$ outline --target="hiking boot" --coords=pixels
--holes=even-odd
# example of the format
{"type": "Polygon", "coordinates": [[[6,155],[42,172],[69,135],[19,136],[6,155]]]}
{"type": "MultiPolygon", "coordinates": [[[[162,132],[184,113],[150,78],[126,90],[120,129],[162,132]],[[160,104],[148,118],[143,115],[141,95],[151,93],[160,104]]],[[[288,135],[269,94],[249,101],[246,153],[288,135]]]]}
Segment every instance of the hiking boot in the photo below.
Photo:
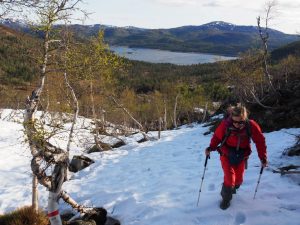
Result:
{"type": "Polygon", "coordinates": [[[226,186],[223,184],[221,191],[222,200],[223,199],[226,201],[230,201],[232,198],[232,192],[233,188],[232,187],[226,186]]]}
{"type": "Polygon", "coordinates": [[[232,194],[236,194],[236,190],[237,190],[234,186],[232,189],[232,194]]]}
{"type": "Polygon", "coordinates": [[[223,184],[221,192],[222,199],[223,199],[220,204],[220,208],[224,210],[228,208],[230,206],[230,202],[232,198],[232,192],[233,188],[228,186],[226,186],[223,184]]]}
{"type": "Polygon", "coordinates": [[[232,194],[236,194],[237,190],[239,189],[240,185],[235,185],[232,189],[232,194]]]}
{"type": "Polygon", "coordinates": [[[227,201],[223,199],[220,204],[220,208],[223,210],[226,210],[230,205],[230,201],[227,201]]]}

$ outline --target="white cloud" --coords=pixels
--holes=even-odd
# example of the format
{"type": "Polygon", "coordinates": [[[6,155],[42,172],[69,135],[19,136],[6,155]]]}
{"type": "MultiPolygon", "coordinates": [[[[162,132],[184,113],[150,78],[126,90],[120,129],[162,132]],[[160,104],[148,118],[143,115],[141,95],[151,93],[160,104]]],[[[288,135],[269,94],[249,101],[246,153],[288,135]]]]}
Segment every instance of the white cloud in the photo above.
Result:
{"type": "Polygon", "coordinates": [[[196,5],[201,1],[197,0],[150,0],[156,2],[163,4],[174,6],[181,6],[192,5],[196,5]]]}
{"type": "Polygon", "coordinates": [[[219,1],[209,1],[211,2],[203,3],[204,8],[205,7],[217,7],[222,6],[217,2],[219,1]]]}
{"type": "MultiPolygon", "coordinates": [[[[269,0],[252,0],[248,1],[244,0],[109,0],[89,0],[90,10],[95,12],[91,21],[99,22],[100,21],[112,25],[125,26],[129,25],[148,28],[165,28],[176,27],[186,25],[198,25],[218,20],[224,21],[239,25],[256,25],[256,19],[258,16],[265,17],[265,5],[269,0]]],[[[274,19],[270,21],[270,27],[284,32],[295,33],[295,30],[299,30],[300,16],[300,0],[277,0],[278,4],[271,13],[274,19]]]]}
{"type": "Polygon", "coordinates": [[[286,1],[284,2],[278,2],[278,6],[281,8],[282,8],[292,9],[290,8],[295,9],[297,8],[300,9],[300,2],[290,1],[286,1]]]}
{"type": "MultiPolygon", "coordinates": [[[[272,0],[253,0],[249,1],[233,0],[146,0],[146,1],[165,5],[174,6],[188,6],[195,5],[207,7],[226,7],[230,8],[235,7],[239,7],[258,10],[259,9],[263,8],[263,6],[267,3],[271,1],[272,0]]],[[[290,0],[285,0],[285,2],[281,4],[285,7],[289,7],[297,6],[297,8],[300,4],[290,0]]],[[[278,0],[276,1],[279,2],[278,0]]]]}
{"type": "Polygon", "coordinates": [[[237,3],[239,1],[235,0],[148,0],[146,1],[151,1],[157,3],[172,6],[198,6],[211,7],[228,6],[233,5],[237,3]]]}

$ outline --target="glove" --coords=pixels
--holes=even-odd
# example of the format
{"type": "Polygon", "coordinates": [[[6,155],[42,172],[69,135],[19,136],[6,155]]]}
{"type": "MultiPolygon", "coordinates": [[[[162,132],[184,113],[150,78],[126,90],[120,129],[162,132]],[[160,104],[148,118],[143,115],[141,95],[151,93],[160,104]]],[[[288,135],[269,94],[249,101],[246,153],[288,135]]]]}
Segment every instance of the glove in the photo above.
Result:
{"type": "Polygon", "coordinates": [[[267,167],[268,163],[267,159],[265,158],[263,159],[261,159],[261,166],[263,167],[267,167]]]}
{"type": "Polygon", "coordinates": [[[205,150],[206,157],[208,155],[209,156],[211,151],[212,151],[211,147],[207,147],[205,150]]]}

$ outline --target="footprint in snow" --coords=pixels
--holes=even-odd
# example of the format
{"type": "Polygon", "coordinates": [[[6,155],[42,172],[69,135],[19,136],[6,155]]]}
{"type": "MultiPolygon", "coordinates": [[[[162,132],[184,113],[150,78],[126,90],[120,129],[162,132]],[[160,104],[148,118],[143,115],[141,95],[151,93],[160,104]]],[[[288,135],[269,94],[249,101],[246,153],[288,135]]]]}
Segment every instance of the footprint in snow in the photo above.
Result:
{"type": "Polygon", "coordinates": [[[292,204],[288,204],[280,206],[280,208],[290,211],[294,211],[300,209],[300,205],[292,204]]]}
{"type": "Polygon", "coordinates": [[[245,223],[246,219],[246,217],[244,213],[240,212],[238,212],[235,219],[235,225],[241,225],[245,223]]]}
{"type": "Polygon", "coordinates": [[[194,220],[195,224],[197,225],[203,223],[203,218],[199,217],[196,217],[194,220]]]}
{"type": "Polygon", "coordinates": [[[214,191],[215,189],[215,184],[209,184],[209,188],[208,186],[209,191],[214,191]]]}
{"type": "Polygon", "coordinates": [[[172,153],[172,156],[175,157],[179,156],[180,154],[180,152],[176,153],[172,153]]]}

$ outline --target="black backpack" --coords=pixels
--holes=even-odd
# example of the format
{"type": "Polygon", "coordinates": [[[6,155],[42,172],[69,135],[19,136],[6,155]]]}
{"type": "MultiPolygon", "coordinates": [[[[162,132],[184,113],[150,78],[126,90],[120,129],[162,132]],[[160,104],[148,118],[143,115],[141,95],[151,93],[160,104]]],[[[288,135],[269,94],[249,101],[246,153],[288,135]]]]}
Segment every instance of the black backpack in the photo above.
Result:
{"type": "MultiPolygon", "coordinates": [[[[236,129],[230,126],[229,125],[226,129],[226,131],[221,143],[222,144],[218,147],[220,148],[224,145],[230,135],[233,130],[234,130],[236,129]]],[[[249,120],[247,119],[245,122],[246,133],[249,139],[251,140],[252,133],[251,132],[251,125],[249,120]]]]}
{"type": "MultiPolygon", "coordinates": [[[[228,158],[231,165],[237,165],[243,160],[244,160],[245,153],[245,149],[239,148],[236,149],[231,147],[230,149],[229,147],[229,153],[228,158]]],[[[226,129],[226,131],[221,143],[222,144],[218,147],[218,151],[221,156],[222,154],[220,150],[220,149],[226,142],[232,131],[236,129],[230,126],[229,125],[226,129]]],[[[251,126],[249,120],[246,120],[245,126],[246,128],[246,132],[249,139],[249,143],[251,140],[251,126]]]]}

